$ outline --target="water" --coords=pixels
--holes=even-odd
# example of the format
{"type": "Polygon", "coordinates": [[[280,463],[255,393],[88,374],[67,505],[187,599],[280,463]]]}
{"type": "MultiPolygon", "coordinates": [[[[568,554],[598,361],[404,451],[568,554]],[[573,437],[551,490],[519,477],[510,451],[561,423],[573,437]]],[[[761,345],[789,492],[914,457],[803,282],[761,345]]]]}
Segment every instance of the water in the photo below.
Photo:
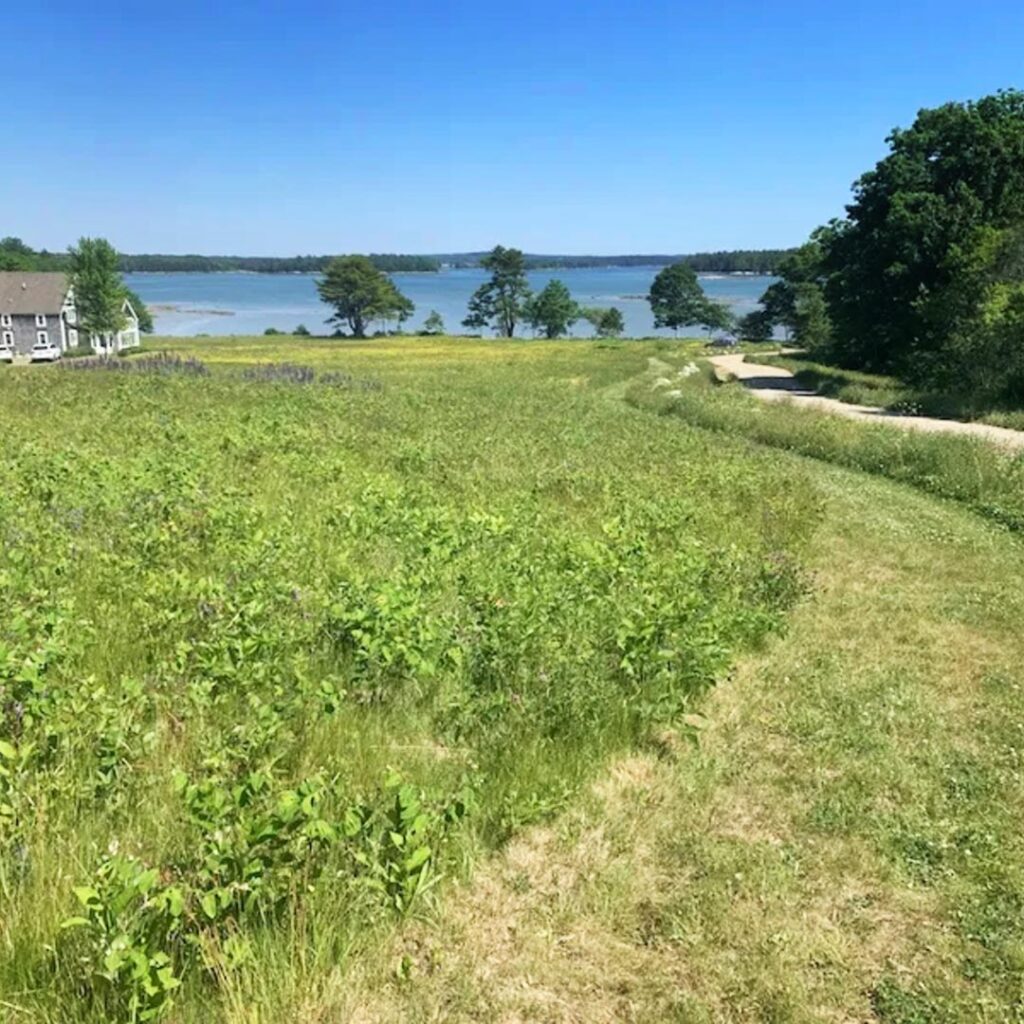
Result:
{"type": "MultiPolygon", "coordinates": [[[[314,334],[329,334],[332,329],[325,324],[332,311],[320,301],[315,286],[316,276],[303,274],[199,273],[126,274],[125,280],[151,308],[158,335],[261,335],[268,327],[289,332],[302,323],[314,334]]],[[[530,272],[530,286],[537,291],[553,277],[561,278],[581,305],[619,308],[624,316],[627,336],[670,335],[674,332],[655,329],[646,296],[658,267],[609,267],[530,272]]],[[[407,332],[417,329],[433,308],[441,314],[448,332],[465,333],[461,324],[470,295],[488,276],[482,269],[461,269],[429,274],[399,273],[392,276],[398,288],[416,304],[415,316],[404,325],[407,332]]],[[[773,278],[757,276],[705,276],[700,280],[708,296],[727,302],[738,316],[750,311],[773,278]]],[[[591,327],[582,321],[573,329],[576,336],[590,336],[591,327]]]]}

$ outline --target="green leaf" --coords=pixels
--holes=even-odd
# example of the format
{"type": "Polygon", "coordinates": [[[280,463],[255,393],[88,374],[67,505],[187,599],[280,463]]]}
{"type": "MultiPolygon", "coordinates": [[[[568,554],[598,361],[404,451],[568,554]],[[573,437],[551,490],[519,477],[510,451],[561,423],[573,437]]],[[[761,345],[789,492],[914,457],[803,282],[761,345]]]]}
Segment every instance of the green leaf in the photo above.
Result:
{"type": "Polygon", "coordinates": [[[10,743],[0,740],[0,756],[4,757],[5,759],[13,761],[17,759],[17,751],[10,743]]]}
{"type": "Polygon", "coordinates": [[[404,862],[404,867],[408,873],[414,872],[427,862],[431,855],[431,847],[423,845],[417,848],[404,862]]]}
{"type": "Polygon", "coordinates": [[[205,893],[200,900],[200,904],[204,912],[209,919],[213,920],[217,917],[218,911],[217,899],[214,893],[205,893]]]}
{"type": "Polygon", "coordinates": [[[87,908],[91,908],[92,906],[101,902],[100,895],[96,889],[86,886],[73,887],[74,894],[81,904],[87,908]]]}
{"type": "Polygon", "coordinates": [[[135,886],[139,891],[144,893],[149,891],[158,879],[159,871],[155,868],[151,868],[138,875],[135,881],[135,886]]]}

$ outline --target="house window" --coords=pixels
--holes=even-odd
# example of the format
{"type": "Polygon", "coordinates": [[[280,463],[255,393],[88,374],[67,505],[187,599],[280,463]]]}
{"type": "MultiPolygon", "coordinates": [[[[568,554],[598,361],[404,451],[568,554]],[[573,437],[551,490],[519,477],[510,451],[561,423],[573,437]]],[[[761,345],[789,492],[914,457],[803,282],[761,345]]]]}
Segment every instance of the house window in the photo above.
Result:
{"type": "Polygon", "coordinates": [[[48,345],[49,343],[48,332],[44,330],[38,330],[37,333],[37,344],[42,345],[48,345]]]}
{"type": "Polygon", "coordinates": [[[4,327],[12,327],[12,319],[11,314],[0,314],[0,324],[4,327]]]}
{"type": "Polygon", "coordinates": [[[2,342],[4,346],[11,347],[13,346],[13,332],[8,330],[4,330],[2,334],[2,342]]]}
{"type": "Polygon", "coordinates": [[[71,347],[78,347],[78,331],[73,328],[69,330],[69,343],[71,347]]]}
{"type": "Polygon", "coordinates": [[[39,327],[46,327],[47,323],[46,315],[42,314],[37,314],[35,318],[36,326],[39,327]]]}

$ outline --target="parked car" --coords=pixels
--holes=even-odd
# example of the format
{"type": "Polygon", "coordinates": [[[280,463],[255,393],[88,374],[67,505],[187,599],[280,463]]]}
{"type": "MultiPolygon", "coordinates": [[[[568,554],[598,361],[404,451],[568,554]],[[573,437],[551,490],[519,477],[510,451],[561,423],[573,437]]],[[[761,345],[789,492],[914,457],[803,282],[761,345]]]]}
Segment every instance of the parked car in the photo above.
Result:
{"type": "Polygon", "coordinates": [[[736,347],[739,343],[738,339],[733,335],[729,334],[720,334],[711,339],[708,344],[712,347],[717,348],[729,348],[736,347]]]}
{"type": "Polygon", "coordinates": [[[30,362],[54,362],[60,359],[62,355],[61,349],[49,342],[37,341],[33,346],[30,352],[30,362]]]}
{"type": "Polygon", "coordinates": [[[14,354],[13,347],[7,343],[0,342],[0,362],[14,363],[14,354]]]}

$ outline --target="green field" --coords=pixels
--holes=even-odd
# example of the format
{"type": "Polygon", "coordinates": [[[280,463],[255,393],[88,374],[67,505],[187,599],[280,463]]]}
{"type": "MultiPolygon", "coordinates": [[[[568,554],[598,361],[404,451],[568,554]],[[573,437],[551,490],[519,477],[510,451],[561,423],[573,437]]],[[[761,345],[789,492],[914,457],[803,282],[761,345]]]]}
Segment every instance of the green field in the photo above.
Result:
{"type": "Polygon", "coordinates": [[[651,379],[689,365],[696,343],[390,341],[357,343],[240,339],[151,343],[205,368],[131,357],[120,371],[27,367],[0,371],[0,409],[6,442],[0,472],[0,1007],[12,1022],[441,1020],[634,1021],[1016,1021],[1024,992],[1024,868],[1019,699],[1024,659],[1024,552],[1015,530],[1023,463],[933,437],[924,449],[895,445],[892,432],[832,435],[822,420],[778,408],[766,428],[748,397],[691,374],[667,398],[651,379]]]}

